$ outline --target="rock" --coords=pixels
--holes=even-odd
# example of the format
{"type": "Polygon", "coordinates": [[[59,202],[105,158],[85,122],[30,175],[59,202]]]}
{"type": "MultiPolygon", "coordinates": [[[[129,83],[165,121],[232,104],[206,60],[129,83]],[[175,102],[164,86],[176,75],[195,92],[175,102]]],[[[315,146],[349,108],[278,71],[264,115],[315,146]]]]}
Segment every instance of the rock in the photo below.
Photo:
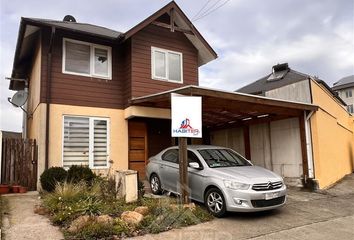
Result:
{"type": "Polygon", "coordinates": [[[87,225],[92,221],[92,218],[90,216],[86,215],[85,215],[77,218],[71,223],[68,229],[69,232],[73,233],[78,231],[87,225]]]}
{"type": "Polygon", "coordinates": [[[139,206],[138,208],[137,206],[134,210],[134,211],[143,215],[144,216],[146,216],[149,212],[149,208],[145,206],[139,206]]]}
{"type": "Polygon", "coordinates": [[[108,224],[112,224],[113,222],[113,218],[108,215],[101,215],[96,217],[95,216],[95,220],[97,223],[108,224]]]}
{"type": "Polygon", "coordinates": [[[188,203],[190,204],[185,204],[183,205],[183,209],[188,209],[192,211],[194,211],[196,208],[195,203],[188,203]]]}
{"type": "Polygon", "coordinates": [[[49,213],[49,211],[45,208],[41,206],[35,206],[34,211],[34,213],[41,215],[45,215],[49,213]]]}
{"type": "Polygon", "coordinates": [[[143,215],[137,212],[133,211],[126,211],[121,214],[121,219],[125,222],[132,225],[138,225],[143,219],[143,215]]]}

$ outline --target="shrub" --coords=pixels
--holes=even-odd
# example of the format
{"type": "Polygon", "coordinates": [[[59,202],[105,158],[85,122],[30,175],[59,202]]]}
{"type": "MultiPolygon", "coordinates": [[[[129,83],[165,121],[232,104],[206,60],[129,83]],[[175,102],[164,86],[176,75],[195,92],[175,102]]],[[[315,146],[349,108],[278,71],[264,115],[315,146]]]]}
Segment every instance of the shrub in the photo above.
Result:
{"type": "Polygon", "coordinates": [[[43,172],[40,177],[40,180],[42,188],[46,191],[50,192],[54,190],[57,182],[62,183],[66,180],[68,174],[66,170],[61,167],[51,167],[43,172]]]}
{"type": "Polygon", "coordinates": [[[74,165],[70,167],[68,171],[68,181],[70,182],[77,183],[81,181],[83,181],[87,183],[87,184],[91,184],[93,180],[94,180],[96,176],[89,167],[83,166],[78,166],[74,165]]]}

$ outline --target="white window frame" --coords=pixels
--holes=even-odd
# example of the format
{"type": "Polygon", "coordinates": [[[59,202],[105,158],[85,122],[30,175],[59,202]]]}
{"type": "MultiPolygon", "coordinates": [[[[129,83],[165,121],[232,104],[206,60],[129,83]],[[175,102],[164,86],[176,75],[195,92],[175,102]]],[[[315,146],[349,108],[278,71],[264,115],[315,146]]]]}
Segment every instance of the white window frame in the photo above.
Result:
{"type": "Polygon", "coordinates": [[[352,96],[352,90],[350,89],[351,90],[346,90],[345,92],[346,98],[351,98],[352,96]]]}
{"type": "Polygon", "coordinates": [[[88,118],[89,120],[89,168],[92,169],[108,169],[110,166],[110,118],[100,117],[96,117],[81,115],[63,115],[62,120],[62,149],[61,153],[62,155],[62,165],[64,168],[64,133],[65,121],[65,117],[69,117],[76,118],[74,117],[83,118],[88,118]],[[94,145],[94,121],[97,120],[103,120],[107,122],[107,159],[106,166],[102,167],[94,167],[93,156],[94,158],[94,151],[93,153],[94,145]]]}
{"type": "Polygon", "coordinates": [[[354,108],[353,104],[349,104],[351,105],[347,105],[347,111],[352,114],[354,113],[354,108]]]}
{"type": "Polygon", "coordinates": [[[151,69],[152,79],[159,80],[167,81],[170,82],[183,84],[183,54],[180,52],[178,52],[170,50],[154,47],[151,47],[151,69]],[[181,67],[180,71],[181,79],[180,81],[176,80],[173,80],[169,79],[169,70],[168,57],[168,53],[176,54],[180,56],[180,61],[181,67]],[[155,53],[156,51],[164,53],[166,57],[165,60],[166,64],[165,68],[166,72],[166,77],[164,77],[156,76],[155,71],[155,53]]]}
{"type": "Polygon", "coordinates": [[[62,61],[62,73],[67,74],[69,74],[81,76],[92,77],[110,80],[112,79],[112,49],[111,47],[87,42],[76,40],[65,38],[63,38],[62,61]],[[70,42],[90,46],[90,74],[81,73],[69,71],[65,70],[66,52],[66,42],[70,42]],[[107,75],[96,74],[94,71],[95,57],[94,52],[95,48],[97,48],[107,50],[108,71],[107,75]]]}

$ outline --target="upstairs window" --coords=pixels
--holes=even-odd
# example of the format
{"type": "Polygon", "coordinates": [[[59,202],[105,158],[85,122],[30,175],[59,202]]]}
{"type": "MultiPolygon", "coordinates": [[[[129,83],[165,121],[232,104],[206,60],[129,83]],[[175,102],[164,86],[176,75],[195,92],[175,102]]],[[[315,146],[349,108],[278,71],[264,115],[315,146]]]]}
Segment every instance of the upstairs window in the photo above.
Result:
{"type": "Polygon", "coordinates": [[[63,42],[63,70],[62,68],[63,73],[93,77],[108,79],[111,79],[112,60],[111,59],[111,47],[94,44],[75,40],[65,39],[64,37],[63,42]]]}
{"type": "Polygon", "coordinates": [[[354,111],[353,104],[349,105],[347,107],[348,112],[352,114],[354,113],[354,111]]]}
{"type": "Polygon", "coordinates": [[[183,83],[183,68],[182,64],[183,60],[182,57],[182,53],[172,51],[153,47],[151,48],[152,64],[152,77],[153,79],[170,81],[175,82],[183,83]]]}
{"type": "Polygon", "coordinates": [[[107,168],[109,159],[109,120],[106,118],[86,117],[64,116],[63,137],[63,167],[68,168],[73,165],[79,165],[88,166],[93,169],[102,168],[107,168]]]}
{"type": "Polygon", "coordinates": [[[346,97],[347,98],[353,97],[352,96],[352,90],[347,90],[345,91],[346,97]]]}

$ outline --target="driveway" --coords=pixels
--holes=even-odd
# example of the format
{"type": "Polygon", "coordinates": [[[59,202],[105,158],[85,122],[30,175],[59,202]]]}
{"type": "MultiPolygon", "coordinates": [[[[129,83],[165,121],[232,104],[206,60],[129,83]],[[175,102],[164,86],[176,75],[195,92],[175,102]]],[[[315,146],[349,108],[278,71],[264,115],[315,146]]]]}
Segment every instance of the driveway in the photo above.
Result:
{"type": "Polygon", "coordinates": [[[186,239],[221,240],[248,239],[266,240],[273,239],[302,239],[320,240],[325,239],[354,239],[354,174],[351,174],[330,190],[315,193],[302,190],[295,188],[290,188],[288,192],[288,200],[286,206],[280,209],[269,212],[257,213],[231,213],[227,217],[220,219],[216,219],[210,222],[197,225],[181,229],[177,229],[170,231],[154,235],[149,235],[133,238],[134,240],[147,239],[161,240],[168,239],[175,239],[182,240],[186,239]]]}

